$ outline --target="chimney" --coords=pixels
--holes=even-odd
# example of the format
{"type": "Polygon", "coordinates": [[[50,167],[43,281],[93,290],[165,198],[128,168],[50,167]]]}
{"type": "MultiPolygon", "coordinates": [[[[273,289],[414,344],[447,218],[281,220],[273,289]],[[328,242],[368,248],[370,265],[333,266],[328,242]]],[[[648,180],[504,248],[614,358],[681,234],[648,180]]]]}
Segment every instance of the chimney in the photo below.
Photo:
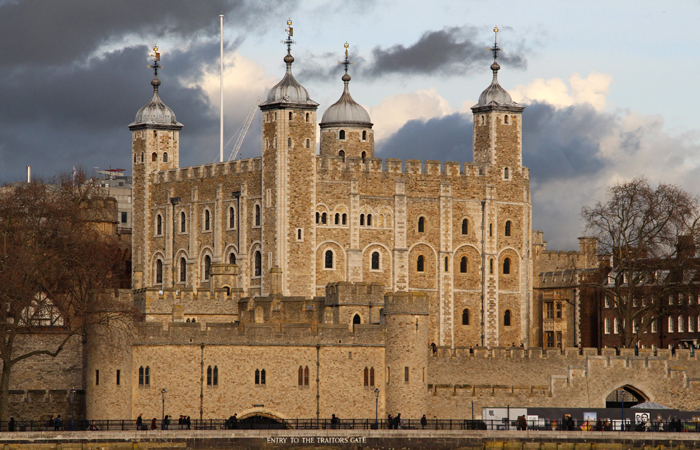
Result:
{"type": "Polygon", "coordinates": [[[29,165],[27,165],[26,168],[27,183],[31,183],[31,166],[29,165]]]}

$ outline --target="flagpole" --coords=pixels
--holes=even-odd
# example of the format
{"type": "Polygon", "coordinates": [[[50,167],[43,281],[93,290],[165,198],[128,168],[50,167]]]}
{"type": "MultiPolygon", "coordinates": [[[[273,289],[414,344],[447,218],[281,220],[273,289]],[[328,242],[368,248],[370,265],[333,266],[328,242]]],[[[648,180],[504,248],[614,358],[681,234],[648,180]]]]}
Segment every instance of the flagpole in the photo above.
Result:
{"type": "Polygon", "coordinates": [[[224,15],[220,13],[220,162],[223,162],[224,158],[223,152],[224,142],[223,143],[224,135],[224,101],[223,78],[223,21],[224,15]]]}

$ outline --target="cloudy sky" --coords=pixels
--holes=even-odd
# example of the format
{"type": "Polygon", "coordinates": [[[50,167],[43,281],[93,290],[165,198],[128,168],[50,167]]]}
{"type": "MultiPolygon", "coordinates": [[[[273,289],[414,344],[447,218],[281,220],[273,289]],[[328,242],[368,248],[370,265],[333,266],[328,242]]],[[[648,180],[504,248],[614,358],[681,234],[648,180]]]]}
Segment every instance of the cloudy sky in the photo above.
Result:
{"type": "MultiPolygon", "coordinates": [[[[490,82],[490,55],[485,48],[493,43],[493,25],[500,26],[499,45],[505,49],[498,78],[515,100],[527,106],[524,113],[524,162],[531,170],[535,228],[544,230],[551,249],[574,249],[581,234],[580,207],[604,196],[607,185],[643,174],[653,181],[673,182],[696,194],[700,192],[700,128],[694,114],[700,99],[697,77],[700,59],[694,57],[700,36],[695,30],[700,4],[696,1],[510,1],[489,2],[464,0],[431,2],[410,0],[296,1],[210,0],[203,2],[176,0],[0,0],[0,182],[22,180],[26,165],[32,165],[34,174],[48,176],[74,166],[130,169],[130,133],[127,128],[138,109],[150,99],[152,74],[147,67],[149,50],[156,42],[162,51],[161,97],[185,126],[181,135],[181,165],[208,164],[218,157],[219,63],[219,13],[225,14],[225,139],[232,137],[254,105],[284,74],[284,25],[289,16],[294,21],[294,72],[324,111],[343,91],[339,65],[345,40],[350,43],[352,96],[368,109],[375,124],[378,157],[472,161],[472,120],[469,108],[490,82]]],[[[260,116],[258,111],[242,147],[241,158],[260,154],[260,116]]]]}

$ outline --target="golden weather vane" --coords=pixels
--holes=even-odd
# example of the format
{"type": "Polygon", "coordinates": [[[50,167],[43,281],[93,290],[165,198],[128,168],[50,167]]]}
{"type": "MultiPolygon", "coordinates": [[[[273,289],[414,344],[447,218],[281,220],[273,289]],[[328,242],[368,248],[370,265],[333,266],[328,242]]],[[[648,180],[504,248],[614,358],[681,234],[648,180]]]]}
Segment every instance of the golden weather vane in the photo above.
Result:
{"type": "Polygon", "coordinates": [[[153,68],[155,76],[157,77],[158,68],[162,70],[163,66],[159,64],[160,58],[160,53],[158,48],[156,44],[153,48],[153,53],[150,54],[151,57],[153,57],[153,63],[152,65],[148,65],[149,68],[153,68]]]}
{"type": "Polygon", "coordinates": [[[281,41],[281,43],[286,44],[287,46],[288,54],[291,54],[291,46],[292,44],[296,44],[296,41],[292,40],[293,32],[292,21],[290,17],[287,21],[287,25],[288,27],[284,31],[288,34],[287,39],[281,41]]]}
{"type": "Polygon", "coordinates": [[[494,45],[495,46],[486,48],[491,52],[492,52],[494,57],[494,61],[498,60],[497,59],[498,53],[503,51],[502,48],[498,47],[497,42],[497,33],[500,31],[496,25],[493,30],[494,32],[494,45]]]}
{"type": "Polygon", "coordinates": [[[353,63],[349,61],[348,51],[349,45],[347,41],[346,41],[344,45],[345,49],[345,59],[342,61],[340,61],[337,63],[345,66],[345,71],[347,74],[348,70],[348,66],[353,64],[353,63]]]}

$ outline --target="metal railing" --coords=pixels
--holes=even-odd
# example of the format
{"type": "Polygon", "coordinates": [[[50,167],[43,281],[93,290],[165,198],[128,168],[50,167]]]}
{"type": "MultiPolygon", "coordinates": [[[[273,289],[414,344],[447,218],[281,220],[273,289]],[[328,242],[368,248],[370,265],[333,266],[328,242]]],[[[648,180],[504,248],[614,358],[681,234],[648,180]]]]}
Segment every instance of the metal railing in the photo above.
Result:
{"type": "Polygon", "coordinates": [[[161,419],[157,419],[154,425],[152,420],[144,420],[141,427],[137,428],[137,420],[76,420],[72,429],[71,420],[63,421],[58,427],[46,420],[15,421],[11,431],[9,423],[0,424],[0,432],[55,431],[113,431],[183,430],[268,429],[317,430],[367,430],[376,429],[389,430],[393,429],[426,430],[488,430],[511,431],[536,430],[541,431],[619,431],[680,432],[700,432],[700,422],[678,420],[636,424],[629,419],[625,419],[624,427],[621,420],[586,421],[576,420],[566,422],[560,419],[540,419],[523,422],[516,420],[507,421],[499,420],[428,419],[424,426],[419,419],[405,419],[398,423],[382,419],[377,422],[373,419],[338,419],[334,422],[330,419],[298,419],[274,420],[262,418],[258,420],[245,419],[234,422],[224,419],[191,420],[189,425],[173,420],[164,426],[161,419]]]}

